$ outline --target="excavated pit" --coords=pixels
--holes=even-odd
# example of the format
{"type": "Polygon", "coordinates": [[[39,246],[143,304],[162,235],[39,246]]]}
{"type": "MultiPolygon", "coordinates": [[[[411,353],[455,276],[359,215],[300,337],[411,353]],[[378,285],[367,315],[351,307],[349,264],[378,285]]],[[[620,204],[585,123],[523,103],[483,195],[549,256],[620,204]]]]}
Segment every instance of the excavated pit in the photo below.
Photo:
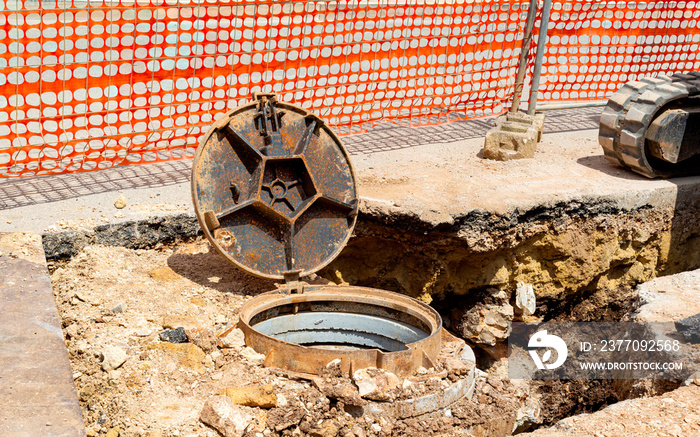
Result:
{"type": "MultiPolygon", "coordinates": [[[[431,224],[409,213],[380,211],[364,205],[353,237],[338,259],[320,273],[334,283],[391,290],[412,296],[437,308],[448,330],[475,347],[477,367],[489,373],[479,380],[474,402],[452,407],[448,425],[438,416],[421,425],[421,418],[409,418],[398,422],[392,432],[420,432],[426,424],[437,424],[434,433],[470,426],[489,430],[486,435],[504,435],[515,427],[520,432],[552,424],[564,417],[597,410],[621,400],[666,392],[677,387],[680,381],[552,381],[517,387],[503,379],[502,341],[484,345],[473,325],[483,322],[483,315],[489,313],[518,321],[514,295],[519,283],[531,284],[538,300],[535,316],[547,320],[570,321],[622,321],[635,310],[638,300],[633,287],[652,278],[700,267],[700,214],[692,189],[678,189],[675,205],[662,207],[642,202],[634,207],[624,207],[611,200],[560,203],[504,214],[473,211],[449,223],[431,224]],[[526,392],[538,399],[538,420],[525,419],[518,410],[536,407],[516,402],[526,392]],[[504,417],[497,425],[484,417],[504,417]]],[[[157,246],[166,251],[184,244],[207,245],[196,235],[196,221],[190,217],[181,217],[107,226],[88,231],[44,235],[45,249],[53,271],[71,264],[70,259],[96,244],[131,247],[136,252],[157,246]]],[[[203,248],[198,254],[174,253],[167,264],[180,276],[225,292],[228,288],[208,280],[208,276],[218,276],[226,264],[203,248]],[[188,270],[193,263],[201,270],[212,264],[209,273],[188,270]]],[[[326,413],[344,411],[347,402],[320,394],[331,400],[326,413]]],[[[275,288],[267,281],[255,289],[262,291],[275,288]]],[[[69,314],[65,328],[77,323],[69,314]]],[[[92,417],[88,401],[83,403],[88,417],[92,417]]],[[[240,287],[241,293],[250,294],[250,287],[240,287]]],[[[114,280],[125,279],[123,271],[114,280]]],[[[235,283],[249,283],[238,278],[235,283]]],[[[231,302],[228,292],[224,302],[231,302]]]]}
{"type": "MultiPolygon", "coordinates": [[[[462,358],[464,342],[445,334],[437,358],[430,364],[424,361],[415,371],[394,374],[377,367],[369,368],[363,376],[385,388],[360,393],[356,373],[351,377],[342,368],[341,363],[326,362],[317,375],[301,374],[263,366],[265,358],[224,335],[225,347],[217,347],[214,334],[225,330],[235,333],[242,308],[272,286],[271,282],[252,279],[233,269],[221,271],[221,259],[205,241],[200,240],[171,247],[131,250],[120,247],[86,246],[74,258],[54,266],[52,280],[86,426],[100,436],[117,427],[125,437],[159,431],[164,435],[188,432],[203,436],[217,435],[197,420],[203,402],[211,396],[244,387],[268,387],[278,397],[245,409],[261,416],[252,423],[258,433],[269,429],[272,435],[290,435],[297,428],[305,435],[317,435],[320,420],[342,432],[360,428],[366,435],[455,434],[466,427],[486,435],[505,435],[514,422],[517,405],[511,384],[498,378],[487,380],[462,358]],[[185,328],[187,343],[161,341],[158,334],[181,325],[185,328]],[[115,347],[123,350],[126,361],[116,368],[105,367],[102,357],[115,347]],[[499,389],[482,389],[485,384],[499,389]]],[[[393,322],[399,321],[427,334],[440,327],[440,317],[425,305],[433,321],[400,311],[376,310],[393,322]]],[[[254,327],[263,319],[271,320],[269,312],[253,320],[254,327]]],[[[327,295],[317,309],[321,309],[329,303],[327,295]]],[[[383,357],[388,360],[393,352],[386,352],[383,357]]]]}
{"type": "MultiPolygon", "coordinates": [[[[532,396],[538,399],[537,405],[540,409],[537,421],[525,422],[518,426],[515,433],[528,432],[554,425],[563,419],[580,414],[596,412],[616,403],[630,399],[661,395],[674,390],[681,386],[684,381],[679,379],[624,379],[622,380],[532,380],[527,383],[532,396]]],[[[640,296],[636,290],[628,286],[622,286],[615,289],[583,293],[570,301],[565,302],[548,300],[542,303],[542,322],[604,322],[631,321],[640,304],[640,296]]],[[[507,361],[502,355],[505,351],[496,347],[473,344],[478,368],[495,375],[507,375],[507,361]]],[[[483,300],[477,302],[473,296],[467,297],[462,296],[450,298],[437,302],[434,305],[444,317],[452,313],[451,308],[462,307],[466,313],[473,307],[481,307],[484,300],[493,302],[493,297],[489,298],[489,290],[482,290],[475,295],[483,300]]],[[[517,315],[515,321],[523,321],[517,315]]]]}
{"type": "MultiPolygon", "coordinates": [[[[535,382],[526,386],[515,386],[502,377],[502,361],[496,360],[481,348],[475,347],[478,368],[487,371],[488,375],[478,377],[473,402],[465,398],[449,407],[451,416],[446,423],[444,413],[414,417],[410,415],[398,421],[392,431],[396,434],[417,432],[428,423],[433,430],[429,434],[457,435],[459,428],[465,426],[484,430],[485,435],[499,436],[506,435],[515,427],[518,431],[525,431],[552,424],[563,418],[576,414],[595,411],[618,401],[639,396],[662,393],[677,387],[678,381],[657,382],[645,381],[559,381],[535,382]],[[532,398],[537,398],[540,411],[537,423],[525,422],[518,425],[518,409],[522,407],[518,402],[524,391],[532,398]],[[500,417],[495,420],[489,418],[500,417]]],[[[75,371],[85,373],[76,382],[85,412],[88,426],[105,418],[105,423],[119,424],[118,416],[126,413],[117,407],[102,410],[99,405],[106,405],[94,398],[115,396],[111,389],[120,389],[120,383],[110,378],[106,389],[97,389],[95,383],[102,379],[91,376],[84,381],[91,371],[85,368],[96,365],[84,361],[87,357],[76,349],[81,339],[86,335],[104,336],[94,324],[109,326],[116,322],[132,326],[110,310],[101,310],[95,315],[90,312],[103,306],[99,304],[81,302],[81,298],[90,302],[91,298],[83,292],[71,293],[62,284],[57,294],[64,319],[64,326],[75,371]],[[73,312],[85,305],[94,309],[80,312],[88,316],[88,323],[80,323],[73,312]],[[104,415],[93,420],[91,414],[95,411],[104,411],[104,415]],[[79,329],[71,328],[72,325],[81,325],[79,329]]],[[[346,376],[321,372],[321,379],[302,390],[303,396],[331,400],[322,416],[328,420],[344,411],[362,417],[377,417],[377,411],[353,405],[352,396],[331,392],[328,385],[339,386],[353,382],[346,376]]],[[[555,311],[553,306],[547,317],[559,320],[578,320],[578,308],[598,307],[598,314],[608,314],[623,318],[633,307],[628,310],[620,310],[618,306],[630,296],[630,289],[620,289],[618,293],[606,293],[610,303],[601,305],[602,298],[595,293],[572,306],[560,306],[561,312],[555,311]],[[573,309],[573,313],[566,313],[567,309],[573,309]]],[[[183,269],[188,259],[197,261],[192,269],[199,269],[216,259],[216,254],[202,251],[207,246],[205,242],[188,243],[200,246],[196,254],[187,254],[191,249],[175,246],[175,252],[168,258],[184,258],[176,263],[171,263],[176,274],[195,279],[214,274],[216,265],[207,272],[200,272],[197,278],[183,269]]],[[[94,278],[84,286],[93,286],[96,292],[103,290],[106,285],[100,282],[134,281],[138,283],[145,281],[138,275],[130,279],[131,274],[121,266],[122,271],[113,273],[99,268],[95,270],[94,278]]],[[[393,402],[380,401],[380,404],[396,403],[407,397],[425,397],[436,391],[443,392],[446,386],[427,384],[414,373],[412,387],[425,385],[425,391],[396,394],[393,402]]],[[[85,258],[86,251],[82,250],[77,260],[62,263],[60,274],[54,281],[62,282],[61,277],[66,278],[66,271],[76,268],[76,263],[86,263],[83,268],[99,267],[92,264],[91,257],[85,258]]],[[[445,319],[452,313],[445,309],[463,306],[466,310],[470,303],[463,297],[433,303],[445,319]]],[[[146,365],[154,359],[166,360],[168,358],[153,354],[159,349],[148,349],[143,339],[131,346],[146,351],[146,358],[140,360],[146,365]]],[[[142,383],[130,370],[125,370],[125,380],[139,391],[142,383]]],[[[137,251],[103,248],[102,250],[116,250],[129,256],[149,256],[150,248],[137,251]]],[[[238,352],[224,353],[232,361],[221,368],[232,365],[238,366],[238,352]]],[[[149,270],[150,278],[160,278],[160,269],[149,270]]],[[[232,304],[230,298],[226,296],[217,305],[232,304]]],[[[175,377],[172,384],[183,384],[182,377],[175,377]]],[[[255,285],[261,291],[270,286],[263,283],[255,285]]],[[[437,381],[447,381],[447,387],[455,384],[448,378],[437,381]]],[[[232,285],[231,278],[223,278],[222,282],[232,285]]],[[[106,253],[100,252],[93,257],[105,258],[106,253]]],[[[204,391],[197,389],[197,396],[206,396],[204,391]]],[[[267,315],[254,320],[254,326],[260,320],[265,319],[267,315]]],[[[307,435],[315,431],[309,424],[307,435]]],[[[489,295],[487,290],[481,290],[481,296],[489,295]]],[[[93,370],[93,375],[99,376],[100,370],[93,370]]],[[[163,286],[172,287],[172,282],[166,282],[163,286]]],[[[256,370],[254,374],[266,374],[261,370],[256,370]]],[[[117,404],[124,402],[122,394],[117,404]]],[[[158,252],[171,250],[162,247],[158,252]]],[[[587,320],[602,320],[591,317],[587,320]]],[[[222,294],[218,291],[213,290],[214,294],[222,294]]],[[[86,250],[93,251],[90,245],[86,250]]],[[[111,294],[105,293],[103,299],[111,294]]],[[[207,301],[214,297],[208,295],[207,301]]]]}
{"type": "Polygon", "coordinates": [[[697,220],[700,208],[693,203],[694,192],[685,192],[684,198],[677,201],[679,208],[657,208],[647,205],[630,208],[621,207],[613,201],[567,202],[503,214],[474,211],[455,220],[453,224],[440,224],[434,227],[410,214],[373,213],[361,218],[354,236],[339,258],[321,273],[336,283],[349,283],[401,292],[428,302],[451,295],[465,295],[486,287],[514,290],[519,282],[532,284],[538,299],[561,303],[579,294],[637,284],[661,276],[697,268],[700,264],[700,224],[697,220]]]}

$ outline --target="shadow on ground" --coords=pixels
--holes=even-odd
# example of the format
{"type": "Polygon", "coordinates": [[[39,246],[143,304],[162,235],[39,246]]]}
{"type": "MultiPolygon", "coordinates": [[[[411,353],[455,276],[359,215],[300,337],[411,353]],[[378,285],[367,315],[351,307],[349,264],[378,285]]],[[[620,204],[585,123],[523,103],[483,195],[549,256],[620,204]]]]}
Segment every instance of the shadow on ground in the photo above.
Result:
{"type": "Polygon", "coordinates": [[[254,277],[238,269],[217,252],[205,241],[200,244],[196,245],[194,250],[184,250],[176,252],[168,258],[167,265],[178,274],[200,285],[215,289],[224,293],[234,293],[246,295],[255,295],[276,289],[274,281],[254,277]]]}
{"type": "Polygon", "coordinates": [[[617,178],[622,179],[629,180],[648,181],[649,179],[643,176],[637,174],[628,169],[612,163],[602,154],[602,148],[600,155],[590,156],[579,158],[576,162],[581,165],[617,178]]]}

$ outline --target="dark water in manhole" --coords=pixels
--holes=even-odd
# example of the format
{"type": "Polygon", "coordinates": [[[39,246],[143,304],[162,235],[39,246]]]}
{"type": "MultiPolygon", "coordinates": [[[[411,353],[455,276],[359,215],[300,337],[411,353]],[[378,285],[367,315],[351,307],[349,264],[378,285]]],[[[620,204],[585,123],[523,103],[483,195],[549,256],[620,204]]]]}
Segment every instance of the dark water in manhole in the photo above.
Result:
{"type": "MultiPolygon", "coordinates": [[[[358,345],[339,344],[327,343],[312,343],[310,344],[302,344],[302,346],[306,346],[308,347],[325,349],[329,350],[348,351],[352,351],[374,349],[370,347],[366,347],[358,345]]],[[[379,349],[383,352],[391,352],[389,351],[379,349]]]]}

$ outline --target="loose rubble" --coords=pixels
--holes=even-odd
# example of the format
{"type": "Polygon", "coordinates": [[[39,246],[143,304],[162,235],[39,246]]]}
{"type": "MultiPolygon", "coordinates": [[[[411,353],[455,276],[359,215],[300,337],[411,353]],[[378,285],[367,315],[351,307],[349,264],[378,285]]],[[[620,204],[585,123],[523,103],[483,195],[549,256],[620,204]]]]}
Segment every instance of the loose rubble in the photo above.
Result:
{"type": "Polygon", "coordinates": [[[242,436],[252,419],[252,416],[241,408],[233,404],[228,397],[219,395],[220,396],[213,396],[206,401],[203,408],[200,416],[200,420],[216,429],[225,437],[238,437],[242,436]]]}
{"type": "Polygon", "coordinates": [[[505,342],[510,334],[510,324],[514,319],[514,309],[509,302],[509,298],[506,291],[488,288],[482,298],[469,307],[453,308],[452,313],[452,320],[461,337],[480,347],[496,358],[500,358],[506,355],[507,349],[505,342]]]}
{"type": "Polygon", "coordinates": [[[114,205],[116,209],[122,209],[126,207],[127,205],[127,200],[125,196],[124,195],[120,195],[114,200],[114,205]]]}
{"type": "Polygon", "coordinates": [[[700,343],[700,313],[695,315],[681,320],[675,321],[676,330],[689,341],[695,343],[700,343]]]}
{"type": "Polygon", "coordinates": [[[353,373],[352,378],[358,389],[360,396],[366,399],[378,401],[394,401],[398,393],[398,388],[402,381],[394,374],[381,369],[371,368],[357,370],[353,373]]]}
{"type": "Polygon", "coordinates": [[[478,379],[472,400],[465,398],[445,410],[403,419],[371,408],[442,392],[471,368],[460,359],[446,362],[440,369],[422,369],[412,378],[402,378],[379,369],[360,369],[352,375],[342,375],[338,363],[330,362],[324,374],[306,380],[261,366],[266,357],[245,346],[243,333],[235,327],[238,310],[250,295],[274,289],[273,283],[248,277],[225,264],[206,242],[198,241],[174,249],[130,250],[118,247],[88,246],[68,263],[56,268],[52,277],[88,435],[103,436],[116,431],[120,437],[141,436],[234,436],[259,437],[296,435],[323,436],[458,435],[476,429],[507,428],[514,424],[519,405],[510,392],[515,389],[503,380],[503,391],[480,392],[486,381],[478,379]],[[172,344],[164,334],[177,332],[180,339],[184,330],[186,342],[172,344]],[[126,311],[112,311],[121,302],[126,311]],[[213,333],[229,333],[217,339],[213,333]]]}
{"type": "Polygon", "coordinates": [[[262,385],[246,387],[229,387],[221,391],[220,395],[225,395],[235,404],[253,407],[272,408],[277,406],[277,397],[274,392],[275,390],[273,384],[265,384],[267,385],[262,385]]]}
{"type": "MultiPolygon", "coordinates": [[[[338,362],[330,362],[320,376],[303,377],[263,367],[264,356],[245,346],[243,333],[236,327],[239,307],[252,296],[275,288],[273,283],[248,277],[229,266],[202,240],[176,247],[153,250],[129,250],[118,247],[88,246],[69,262],[54,268],[52,279],[88,436],[150,437],[285,436],[458,436],[463,435],[498,436],[542,425],[553,413],[561,394],[611,403],[616,400],[605,387],[593,384],[576,386],[553,383],[535,387],[526,382],[516,383],[489,373],[477,372],[472,394],[432,413],[413,415],[386,406],[401,406],[423,397],[445,393],[473,372],[476,355],[468,348],[440,359],[435,368],[420,368],[415,374],[405,378],[374,368],[356,370],[352,375],[343,375],[338,362]],[[185,343],[164,342],[160,334],[167,331],[185,332],[185,343]],[[113,311],[122,302],[125,311],[113,311]]],[[[468,311],[445,320],[464,334],[471,316],[476,318],[473,338],[488,339],[481,334],[489,330],[497,340],[507,335],[507,322],[518,316],[509,302],[512,297],[493,291],[468,311]]],[[[500,340],[493,346],[482,342],[482,348],[498,348],[500,340]]]]}
{"type": "Polygon", "coordinates": [[[127,358],[127,354],[125,351],[118,347],[108,345],[103,348],[101,353],[102,361],[102,369],[107,372],[109,372],[118,368],[123,365],[127,358]]]}
{"type": "Polygon", "coordinates": [[[178,327],[180,328],[166,330],[160,333],[159,336],[160,340],[172,343],[184,343],[188,342],[188,337],[183,327],[178,327]]]}
{"type": "Polygon", "coordinates": [[[246,361],[252,365],[257,366],[262,365],[265,359],[265,355],[257,353],[256,351],[249,347],[244,347],[240,352],[240,356],[246,361]]]}

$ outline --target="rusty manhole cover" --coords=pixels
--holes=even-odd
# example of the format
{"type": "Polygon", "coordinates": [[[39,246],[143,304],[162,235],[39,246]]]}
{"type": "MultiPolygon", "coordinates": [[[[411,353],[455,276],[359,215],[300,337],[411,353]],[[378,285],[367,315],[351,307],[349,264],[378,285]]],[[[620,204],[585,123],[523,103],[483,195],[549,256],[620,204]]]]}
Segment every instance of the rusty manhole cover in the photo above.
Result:
{"type": "Polygon", "coordinates": [[[327,265],[339,254],[352,233],[357,217],[357,198],[354,174],[348,155],[337,136],[317,117],[296,106],[278,102],[274,95],[257,95],[255,102],[233,110],[214,124],[198,149],[192,169],[192,194],[196,214],[204,233],[218,251],[240,269],[255,276],[272,279],[307,275],[327,265]]]}
{"type": "Polygon", "coordinates": [[[433,367],[441,351],[444,337],[460,342],[443,330],[441,317],[434,309],[410,297],[382,290],[361,287],[305,284],[298,279],[322,269],[339,254],[352,233],[357,218],[358,202],[354,173],[347,153],[339,139],[319,118],[296,106],[276,101],[276,95],[256,95],[253,102],[233,110],[214,124],[198,149],[192,169],[192,192],[196,214],[205,234],[215,248],[233,264],[252,275],[286,281],[277,290],[258,296],[241,308],[239,327],[244,332],[246,344],[266,356],[265,365],[308,374],[318,374],[331,360],[340,359],[344,373],[370,367],[381,368],[399,375],[408,375],[422,367],[433,367]]]}

